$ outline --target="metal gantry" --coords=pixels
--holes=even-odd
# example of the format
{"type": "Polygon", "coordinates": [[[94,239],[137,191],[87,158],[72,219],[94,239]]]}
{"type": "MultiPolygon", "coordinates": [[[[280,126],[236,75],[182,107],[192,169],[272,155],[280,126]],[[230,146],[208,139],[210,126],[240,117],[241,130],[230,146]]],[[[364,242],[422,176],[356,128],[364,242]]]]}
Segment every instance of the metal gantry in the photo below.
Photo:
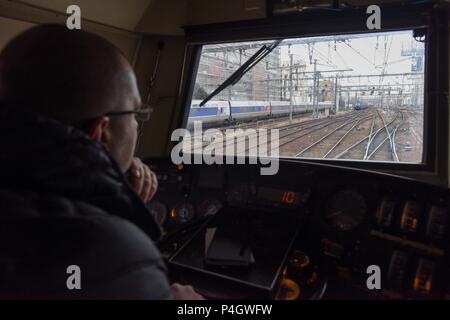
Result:
{"type": "MultiPolygon", "coordinates": [[[[281,42],[280,47],[287,47],[287,62],[283,64],[282,49],[278,48],[265,59],[265,63],[258,65],[241,79],[236,85],[227,89],[219,98],[226,100],[258,100],[274,101],[281,100],[288,101],[291,109],[290,118],[292,117],[293,106],[297,100],[302,103],[312,103],[314,114],[317,115],[319,102],[326,98],[333,106],[335,112],[339,112],[340,106],[344,104],[348,107],[354,102],[378,99],[377,104],[388,108],[393,104],[419,106],[423,95],[423,70],[415,70],[403,73],[395,72],[387,73],[390,66],[406,61],[410,58],[422,61],[425,50],[417,45],[405,49],[402,42],[401,55],[406,58],[389,61],[394,35],[412,34],[409,30],[389,33],[373,33],[318,37],[298,39],[286,39],[281,42]],[[330,52],[333,43],[337,55],[346,66],[344,59],[339,52],[338,44],[342,44],[346,47],[352,49],[354,53],[373,65],[374,70],[381,69],[381,73],[349,74],[356,71],[351,68],[340,68],[333,63],[330,52]],[[361,52],[353,47],[351,40],[376,37],[377,41],[375,48],[373,62],[361,52]],[[307,71],[307,62],[301,59],[297,59],[291,48],[297,45],[308,45],[308,57],[313,71],[307,71]],[[316,44],[329,41],[328,56],[321,53],[316,44]],[[382,61],[376,63],[377,54],[382,56],[382,61]],[[384,39],[384,45],[379,43],[380,39],[384,39]]],[[[211,92],[222,81],[263,45],[272,43],[268,41],[257,41],[249,43],[243,43],[212,45],[204,47],[202,58],[204,64],[210,62],[212,67],[204,66],[198,80],[207,92],[211,92]]]]}

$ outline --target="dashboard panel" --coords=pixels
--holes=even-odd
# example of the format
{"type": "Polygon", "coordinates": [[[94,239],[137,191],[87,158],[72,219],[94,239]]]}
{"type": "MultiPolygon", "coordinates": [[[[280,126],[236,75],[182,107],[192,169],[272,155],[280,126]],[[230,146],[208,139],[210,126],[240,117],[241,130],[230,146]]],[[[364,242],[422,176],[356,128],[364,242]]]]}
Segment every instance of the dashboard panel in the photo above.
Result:
{"type": "Polygon", "coordinates": [[[165,231],[165,236],[159,244],[161,250],[169,265],[170,276],[194,285],[207,296],[221,298],[318,299],[362,299],[412,299],[448,298],[450,294],[448,247],[450,195],[449,190],[406,178],[367,171],[314,163],[282,160],[278,175],[261,177],[259,165],[172,165],[168,159],[149,159],[148,163],[159,178],[159,191],[149,208],[165,231]],[[229,224],[237,236],[241,232],[260,240],[250,243],[257,263],[245,268],[212,268],[205,264],[205,238],[210,230],[229,224]],[[381,279],[380,289],[368,289],[369,266],[379,266],[381,279]],[[210,286],[220,280],[221,286],[210,286]],[[258,249],[257,243],[266,249],[258,249]],[[228,292],[224,296],[220,291],[228,292]]]}

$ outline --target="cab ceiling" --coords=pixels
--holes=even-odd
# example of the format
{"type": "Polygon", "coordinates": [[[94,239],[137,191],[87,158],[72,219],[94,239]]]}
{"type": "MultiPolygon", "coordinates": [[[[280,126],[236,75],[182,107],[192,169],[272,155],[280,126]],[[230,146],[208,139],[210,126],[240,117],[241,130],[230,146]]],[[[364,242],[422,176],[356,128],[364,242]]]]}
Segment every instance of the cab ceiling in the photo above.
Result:
{"type": "MultiPolygon", "coordinates": [[[[68,5],[80,5],[82,12],[82,17],[88,20],[122,29],[144,33],[169,34],[182,34],[180,27],[184,25],[191,25],[263,18],[266,16],[266,0],[9,0],[9,2],[65,14],[68,5]]],[[[339,2],[358,6],[362,5],[405,2],[402,0],[342,0],[339,2]]],[[[295,4],[309,8],[326,4],[330,5],[333,0],[295,0],[295,4]]]]}
{"type": "Polygon", "coordinates": [[[79,5],[82,10],[82,17],[85,19],[107,25],[131,31],[134,31],[147,9],[155,0],[70,0],[12,0],[10,1],[31,6],[37,8],[49,10],[65,14],[68,6],[73,5],[79,5]]]}

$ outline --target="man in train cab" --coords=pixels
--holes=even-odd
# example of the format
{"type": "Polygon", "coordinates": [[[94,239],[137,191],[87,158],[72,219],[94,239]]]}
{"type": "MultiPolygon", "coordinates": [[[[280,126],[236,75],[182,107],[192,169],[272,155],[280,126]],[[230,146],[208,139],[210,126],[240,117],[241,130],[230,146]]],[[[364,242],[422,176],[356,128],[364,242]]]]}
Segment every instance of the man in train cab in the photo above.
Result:
{"type": "Polygon", "coordinates": [[[149,120],[149,110],[142,104],[132,67],[117,48],[102,38],[84,31],[71,31],[61,25],[41,25],[28,30],[12,40],[0,54],[0,299],[202,299],[191,287],[177,284],[170,286],[167,278],[165,265],[154,243],[161,237],[161,231],[145,205],[156,193],[157,179],[147,166],[134,156],[139,120],[149,120]]]}

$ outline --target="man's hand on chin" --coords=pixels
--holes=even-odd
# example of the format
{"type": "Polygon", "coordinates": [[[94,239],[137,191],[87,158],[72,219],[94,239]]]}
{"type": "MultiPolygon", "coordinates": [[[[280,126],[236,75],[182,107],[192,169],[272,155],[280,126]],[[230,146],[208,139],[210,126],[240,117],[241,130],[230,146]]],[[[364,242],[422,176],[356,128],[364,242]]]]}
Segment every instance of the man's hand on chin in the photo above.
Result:
{"type": "Polygon", "coordinates": [[[158,188],[158,181],[156,175],[151,171],[149,167],[142,162],[139,158],[135,158],[132,163],[131,167],[129,169],[126,174],[131,185],[133,189],[137,194],[143,202],[147,204],[155,195],[158,188]]]}

